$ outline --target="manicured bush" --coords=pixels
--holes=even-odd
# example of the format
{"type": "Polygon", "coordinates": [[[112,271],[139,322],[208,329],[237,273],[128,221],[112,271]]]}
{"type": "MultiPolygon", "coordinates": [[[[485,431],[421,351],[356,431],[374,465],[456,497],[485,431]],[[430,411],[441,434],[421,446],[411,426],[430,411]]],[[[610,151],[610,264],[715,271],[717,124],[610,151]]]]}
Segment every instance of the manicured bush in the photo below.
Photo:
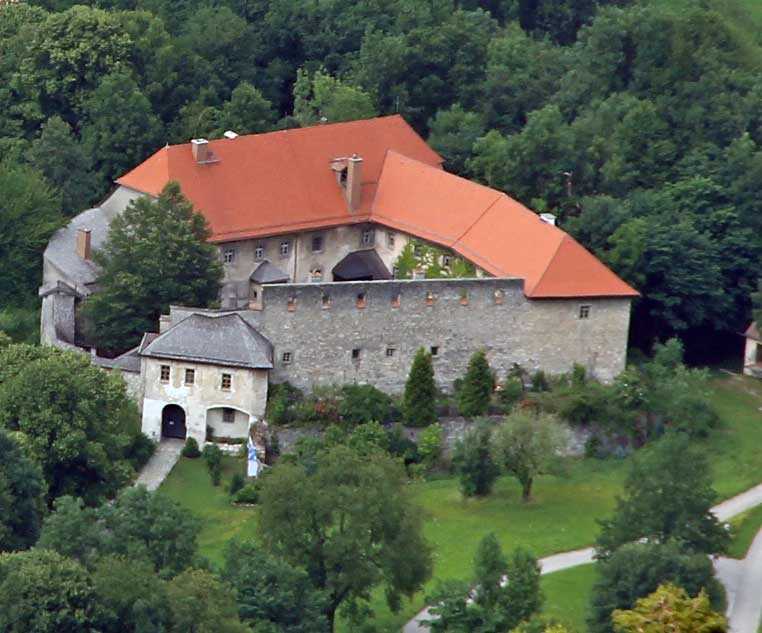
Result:
{"type": "Polygon", "coordinates": [[[418,451],[421,461],[425,468],[430,470],[435,467],[441,456],[443,443],[444,430],[440,424],[436,423],[424,429],[420,434],[418,438],[418,451]]]}
{"type": "Polygon", "coordinates": [[[461,415],[468,417],[480,416],[486,414],[488,410],[493,389],[493,376],[484,351],[480,350],[473,354],[470,360],[466,374],[458,391],[458,406],[461,415]]]}
{"type": "Polygon", "coordinates": [[[483,496],[489,494],[499,474],[499,468],[493,459],[491,451],[491,430],[486,423],[480,423],[477,427],[470,430],[465,434],[464,438],[457,443],[453,458],[453,463],[458,474],[461,490],[464,496],[483,496]]]}
{"type": "Polygon", "coordinates": [[[437,391],[434,379],[434,373],[431,355],[421,347],[415,355],[405,387],[403,411],[405,421],[409,426],[423,427],[436,421],[436,405],[437,391]]]}
{"type": "Polygon", "coordinates": [[[244,477],[241,473],[235,472],[231,478],[228,489],[230,495],[233,496],[244,487],[245,483],[244,477]]]}
{"type": "Polygon", "coordinates": [[[214,486],[218,486],[221,480],[222,452],[219,447],[208,442],[203,449],[203,456],[213,484],[214,486]]]}
{"type": "Polygon", "coordinates": [[[259,490],[257,484],[254,482],[248,482],[234,494],[234,503],[247,504],[257,504],[259,500],[259,490]]]}
{"type": "Polygon", "coordinates": [[[201,453],[197,441],[192,437],[187,437],[186,441],[181,453],[185,458],[195,459],[201,456],[201,453]]]}
{"type": "Polygon", "coordinates": [[[393,402],[390,396],[371,385],[350,384],[342,386],[341,393],[342,398],[339,407],[339,414],[343,422],[351,424],[361,424],[373,421],[388,422],[392,418],[393,402]]]}

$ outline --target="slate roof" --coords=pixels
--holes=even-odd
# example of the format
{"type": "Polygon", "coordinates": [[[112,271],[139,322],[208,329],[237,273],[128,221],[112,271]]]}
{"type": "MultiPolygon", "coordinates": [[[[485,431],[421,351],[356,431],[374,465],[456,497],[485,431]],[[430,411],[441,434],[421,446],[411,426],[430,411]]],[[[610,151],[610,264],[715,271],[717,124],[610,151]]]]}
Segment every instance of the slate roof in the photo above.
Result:
{"type": "Polygon", "coordinates": [[[272,369],[272,344],[236,313],[227,313],[219,315],[194,313],[151,340],[144,337],[138,353],[142,356],[180,360],[256,369],[272,369]]]}
{"type": "Polygon", "coordinates": [[[347,280],[358,280],[363,279],[384,280],[391,279],[392,276],[377,253],[374,249],[369,249],[351,252],[347,255],[334,267],[332,271],[334,279],[347,280]]]}
{"type": "Polygon", "coordinates": [[[286,283],[289,281],[289,275],[278,267],[266,260],[257,267],[250,277],[250,280],[261,284],[286,283]]]}
{"type": "Polygon", "coordinates": [[[108,235],[109,225],[115,215],[97,207],[85,211],[74,217],[67,226],[56,231],[49,242],[44,254],[45,258],[66,275],[67,279],[77,285],[81,292],[81,286],[95,283],[98,273],[98,268],[94,262],[82,259],[76,254],[76,237],[78,229],[89,229],[91,233],[91,247],[93,251],[101,248],[108,235]]]}

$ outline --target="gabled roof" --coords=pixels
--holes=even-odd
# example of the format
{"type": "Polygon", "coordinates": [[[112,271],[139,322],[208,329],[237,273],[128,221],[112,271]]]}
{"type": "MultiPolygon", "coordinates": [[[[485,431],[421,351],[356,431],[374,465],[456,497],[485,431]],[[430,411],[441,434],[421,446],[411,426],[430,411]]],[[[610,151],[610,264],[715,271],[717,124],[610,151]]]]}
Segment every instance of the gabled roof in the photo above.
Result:
{"type": "Polygon", "coordinates": [[[166,147],[116,182],[156,196],[169,180],[177,180],[188,197],[210,222],[214,241],[220,242],[372,221],[450,248],[494,276],[524,278],[524,292],[529,298],[633,297],[639,294],[564,231],[541,220],[538,215],[504,193],[442,171],[440,158],[398,115],[394,116],[211,141],[210,147],[218,162],[198,166],[193,159],[190,144],[166,147]],[[351,214],[330,164],[331,159],[356,153],[363,158],[362,197],[359,210],[351,214]]]}
{"type": "Polygon", "coordinates": [[[503,193],[467,180],[391,151],[387,156],[371,212],[371,219],[396,229],[408,232],[452,249],[493,275],[501,277],[519,277],[525,280],[524,293],[531,298],[554,298],[616,296],[628,297],[637,296],[637,292],[624,282],[564,231],[541,220],[538,215],[503,193]]]}
{"type": "Polygon", "coordinates": [[[213,233],[212,241],[226,241],[344,224],[366,220],[387,150],[392,149],[433,166],[441,166],[442,160],[399,115],[302,128],[209,141],[209,148],[219,161],[201,166],[194,161],[189,144],[163,147],[140,165],[117,180],[123,186],[156,196],[170,180],[179,181],[184,193],[208,220],[213,233]],[[361,209],[351,215],[329,162],[334,158],[350,156],[355,153],[363,158],[361,209]]]}
{"type": "Polygon", "coordinates": [[[218,315],[194,313],[151,340],[144,337],[138,352],[142,356],[180,360],[256,369],[272,369],[272,344],[236,313],[227,313],[218,315]]]}

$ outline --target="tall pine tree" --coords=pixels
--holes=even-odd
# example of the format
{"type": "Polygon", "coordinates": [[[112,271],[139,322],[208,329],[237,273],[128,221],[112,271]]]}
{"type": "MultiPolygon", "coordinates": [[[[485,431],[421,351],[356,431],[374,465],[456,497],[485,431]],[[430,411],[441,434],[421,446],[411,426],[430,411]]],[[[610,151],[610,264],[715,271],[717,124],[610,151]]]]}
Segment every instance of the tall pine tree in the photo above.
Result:
{"type": "Polygon", "coordinates": [[[464,380],[458,395],[458,404],[461,415],[469,417],[487,414],[493,389],[493,376],[484,351],[480,350],[472,354],[464,380]]]}
{"type": "Polygon", "coordinates": [[[436,387],[434,379],[434,373],[431,355],[421,347],[415,355],[405,387],[403,408],[405,421],[410,426],[423,427],[436,421],[436,387]]]}

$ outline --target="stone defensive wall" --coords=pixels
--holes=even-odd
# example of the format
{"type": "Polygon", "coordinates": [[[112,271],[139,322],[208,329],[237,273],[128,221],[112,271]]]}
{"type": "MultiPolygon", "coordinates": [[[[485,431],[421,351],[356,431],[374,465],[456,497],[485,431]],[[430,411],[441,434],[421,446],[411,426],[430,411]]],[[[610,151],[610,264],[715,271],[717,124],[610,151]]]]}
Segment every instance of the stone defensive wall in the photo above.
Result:
{"type": "MultiPolygon", "coordinates": [[[[443,389],[450,391],[454,380],[464,375],[469,359],[475,351],[484,348],[491,366],[501,380],[515,362],[530,371],[541,369],[551,374],[568,372],[578,362],[601,381],[610,381],[624,369],[630,312],[630,298],[592,299],[528,300],[523,293],[523,280],[508,278],[408,280],[265,285],[262,289],[261,308],[240,313],[274,345],[273,382],[288,381],[304,390],[320,384],[369,383],[389,392],[402,391],[415,351],[422,347],[432,352],[437,383],[443,389]]],[[[190,309],[172,307],[173,323],[190,309]]]]}

